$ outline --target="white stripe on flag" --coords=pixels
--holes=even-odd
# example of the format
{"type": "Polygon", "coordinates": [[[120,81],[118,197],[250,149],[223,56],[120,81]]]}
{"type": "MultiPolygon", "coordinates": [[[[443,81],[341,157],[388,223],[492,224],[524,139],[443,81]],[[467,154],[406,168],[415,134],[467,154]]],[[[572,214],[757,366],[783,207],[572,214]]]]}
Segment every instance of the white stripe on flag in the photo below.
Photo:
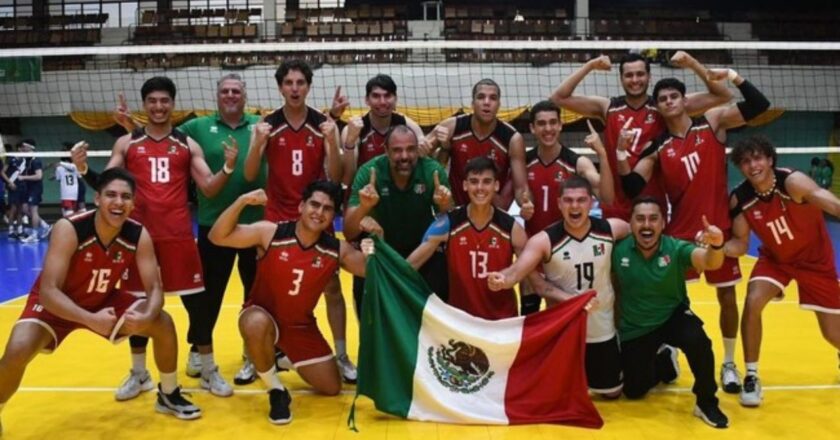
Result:
{"type": "Polygon", "coordinates": [[[490,321],[475,317],[446,304],[435,295],[431,295],[425,306],[419,335],[417,361],[413,383],[413,399],[407,418],[428,421],[486,424],[508,424],[505,410],[505,394],[509,370],[517,354],[521,340],[524,317],[495,321],[490,321]],[[456,358],[456,365],[445,363],[457,373],[463,372],[462,367],[481,370],[481,366],[465,361],[470,358],[465,349],[453,349],[450,340],[458,346],[461,341],[480,349],[489,361],[489,370],[482,375],[449,375],[439,369],[435,354],[447,351],[451,358],[456,358]],[[458,379],[464,377],[475,382],[465,384],[458,379]],[[450,386],[445,386],[438,377],[449,381],[450,386]],[[465,388],[472,388],[467,392],[457,391],[465,388]]]}

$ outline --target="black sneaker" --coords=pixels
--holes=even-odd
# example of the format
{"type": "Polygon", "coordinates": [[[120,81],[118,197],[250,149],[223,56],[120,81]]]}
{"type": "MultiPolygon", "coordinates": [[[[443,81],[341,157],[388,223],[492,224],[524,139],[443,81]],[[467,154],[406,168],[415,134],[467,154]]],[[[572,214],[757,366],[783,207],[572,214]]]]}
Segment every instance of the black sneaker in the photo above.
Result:
{"type": "Polygon", "coordinates": [[[657,351],[656,360],[656,367],[659,378],[664,384],[673,384],[678,378],[680,374],[680,369],[678,359],[679,352],[677,348],[664,344],[659,347],[657,351]]]}
{"type": "Polygon", "coordinates": [[[269,419],[270,423],[281,425],[291,423],[292,417],[290,410],[291,397],[287,389],[277,389],[275,388],[268,391],[270,404],[269,419]]]}
{"type": "Polygon", "coordinates": [[[715,428],[727,428],[729,422],[727,417],[720,409],[718,403],[708,404],[704,404],[702,405],[698,403],[695,407],[694,411],[694,415],[701,419],[707,424],[715,428]]]}
{"type": "Polygon", "coordinates": [[[177,387],[171,394],[163,394],[159,384],[158,389],[158,395],[155,407],[156,411],[160,413],[172,415],[183,420],[190,420],[199,418],[201,415],[201,410],[182,396],[180,387],[177,387]]]}

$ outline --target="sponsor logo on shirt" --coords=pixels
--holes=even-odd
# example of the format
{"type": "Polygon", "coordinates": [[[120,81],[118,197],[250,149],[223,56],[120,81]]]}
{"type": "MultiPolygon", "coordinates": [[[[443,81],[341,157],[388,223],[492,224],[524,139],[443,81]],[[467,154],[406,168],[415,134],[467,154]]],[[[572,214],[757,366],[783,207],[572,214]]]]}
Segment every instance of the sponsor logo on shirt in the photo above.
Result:
{"type": "Polygon", "coordinates": [[[666,149],[666,155],[671,158],[675,157],[676,155],[676,153],[674,149],[669,147],[669,148],[666,149]]]}
{"type": "Polygon", "coordinates": [[[193,278],[193,282],[196,283],[200,283],[202,278],[201,279],[201,274],[197,273],[194,273],[193,278]]]}
{"type": "Polygon", "coordinates": [[[384,196],[389,196],[389,189],[388,187],[384,187],[380,189],[381,196],[386,197],[384,196]]]}
{"type": "Polygon", "coordinates": [[[754,219],[759,220],[763,219],[762,218],[762,214],[759,210],[755,210],[752,212],[753,214],[754,219]]]}
{"type": "Polygon", "coordinates": [[[212,127],[211,125],[209,129],[210,133],[217,134],[219,130],[218,127],[219,126],[213,125],[212,127]]]}
{"type": "Polygon", "coordinates": [[[289,256],[288,252],[284,251],[282,251],[279,256],[279,259],[282,261],[288,261],[289,257],[289,256]]]}
{"type": "Polygon", "coordinates": [[[278,146],[284,147],[285,145],[286,147],[286,142],[285,138],[281,137],[278,140],[278,146]]]}
{"type": "Polygon", "coordinates": [[[570,253],[567,251],[565,251],[564,250],[562,259],[565,260],[570,260],[571,258],[570,253]]]}
{"type": "Polygon", "coordinates": [[[620,266],[623,267],[628,267],[630,266],[629,262],[629,258],[625,257],[622,257],[620,261],[620,266]]]}
{"type": "Polygon", "coordinates": [[[463,143],[461,144],[460,144],[459,148],[461,152],[465,152],[469,149],[468,148],[467,144],[463,143]]]}
{"type": "Polygon", "coordinates": [[[467,238],[463,236],[462,235],[459,239],[459,245],[467,245],[467,238]]]}
{"type": "Polygon", "coordinates": [[[92,262],[92,253],[90,252],[86,252],[84,257],[84,261],[87,262],[92,262]]]}

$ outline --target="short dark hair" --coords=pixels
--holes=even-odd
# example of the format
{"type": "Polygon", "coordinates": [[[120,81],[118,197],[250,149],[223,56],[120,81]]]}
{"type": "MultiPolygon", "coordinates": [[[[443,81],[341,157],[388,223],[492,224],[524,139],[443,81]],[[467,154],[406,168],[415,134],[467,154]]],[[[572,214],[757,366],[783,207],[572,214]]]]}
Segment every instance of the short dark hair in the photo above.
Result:
{"type": "Polygon", "coordinates": [[[631,212],[633,212],[637,205],[646,204],[652,204],[656,205],[659,209],[662,214],[662,207],[659,202],[655,197],[648,195],[640,195],[633,199],[632,203],[631,212]]]}
{"type": "Polygon", "coordinates": [[[396,96],[397,92],[397,86],[393,79],[389,75],[383,74],[378,74],[373,77],[369,79],[365,86],[366,94],[365,96],[369,96],[372,92],[375,87],[381,88],[387,92],[396,96]]]}
{"type": "Polygon", "coordinates": [[[492,86],[496,88],[499,97],[501,97],[501,91],[500,87],[497,82],[489,78],[485,78],[480,80],[473,86],[472,91],[472,99],[475,99],[476,94],[480,86],[492,86]]]}
{"type": "Polygon", "coordinates": [[[307,185],[304,190],[302,196],[302,200],[305,202],[310,199],[315,192],[321,192],[326,194],[333,201],[335,212],[339,211],[342,199],[342,190],[339,184],[325,180],[316,180],[307,185]]]}
{"type": "Polygon", "coordinates": [[[559,119],[561,115],[561,109],[550,100],[543,100],[532,106],[529,112],[529,119],[532,124],[535,121],[537,114],[541,112],[556,112],[559,119]]]}
{"type": "Polygon", "coordinates": [[[677,90],[684,97],[686,93],[686,87],[684,83],[679,80],[675,78],[665,78],[660,80],[655,84],[653,92],[653,97],[655,100],[658,99],[659,92],[662,90],[669,89],[677,90]]]}
{"type": "Polygon", "coordinates": [[[622,56],[619,61],[619,72],[621,76],[623,73],[624,65],[627,63],[631,63],[639,61],[644,61],[645,65],[645,69],[647,73],[650,73],[650,60],[638,53],[629,53],[622,56]]]}
{"type": "Polygon", "coordinates": [[[740,165],[741,161],[754,154],[761,154],[769,158],[775,167],[777,159],[777,153],[769,138],[762,135],[754,135],[737,141],[730,154],[730,161],[736,166],[740,165]]]}
{"type": "Polygon", "coordinates": [[[472,158],[468,161],[464,168],[464,176],[468,176],[471,174],[480,174],[488,170],[492,172],[494,179],[497,177],[498,170],[494,161],[488,157],[483,155],[472,158]]]}
{"type": "Polygon", "coordinates": [[[110,168],[102,172],[98,177],[96,191],[99,192],[112,181],[119,180],[125,181],[130,187],[132,194],[136,191],[136,184],[134,176],[127,170],[121,167],[113,167],[115,168],[110,168]]]}
{"type": "Polygon", "coordinates": [[[282,61],[275,73],[275,78],[278,85],[282,85],[283,80],[291,70],[297,70],[303,74],[307,83],[311,85],[313,76],[313,72],[309,64],[302,60],[296,59],[282,61]]]}
{"type": "MultiPolygon", "coordinates": [[[[821,164],[821,160],[819,157],[815,156],[811,158],[811,166],[818,166],[821,164]]],[[[733,160],[734,162],[734,159],[733,160]]]]}
{"type": "Polygon", "coordinates": [[[176,87],[174,83],[170,78],[163,76],[156,76],[145,81],[141,88],[141,97],[143,101],[151,92],[160,91],[167,92],[173,100],[176,96],[176,87]]]}
{"type": "Polygon", "coordinates": [[[419,142],[419,139],[417,139],[417,134],[410,128],[406,125],[402,124],[397,125],[393,126],[389,129],[385,135],[384,144],[386,148],[390,148],[390,141],[393,134],[398,133],[408,133],[412,134],[415,138],[416,142],[419,142]]]}
{"type": "Polygon", "coordinates": [[[578,175],[572,175],[561,184],[561,194],[568,189],[573,189],[584,188],[590,196],[594,194],[592,186],[588,179],[578,175]]]}

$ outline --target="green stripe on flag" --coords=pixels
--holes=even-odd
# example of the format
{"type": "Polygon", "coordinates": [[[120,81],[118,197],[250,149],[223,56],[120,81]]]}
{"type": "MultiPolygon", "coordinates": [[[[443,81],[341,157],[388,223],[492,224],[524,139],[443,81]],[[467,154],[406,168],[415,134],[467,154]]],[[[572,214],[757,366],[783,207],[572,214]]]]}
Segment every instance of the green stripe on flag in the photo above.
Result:
{"type": "Polygon", "coordinates": [[[365,288],[360,327],[360,346],[358,372],[357,395],[364,395],[373,399],[378,410],[405,418],[408,414],[412,402],[413,380],[418,348],[418,334],[420,329],[423,311],[431,290],[421,276],[396,252],[382,240],[375,237],[375,254],[368,258],[366,273],[365,288]]]}

